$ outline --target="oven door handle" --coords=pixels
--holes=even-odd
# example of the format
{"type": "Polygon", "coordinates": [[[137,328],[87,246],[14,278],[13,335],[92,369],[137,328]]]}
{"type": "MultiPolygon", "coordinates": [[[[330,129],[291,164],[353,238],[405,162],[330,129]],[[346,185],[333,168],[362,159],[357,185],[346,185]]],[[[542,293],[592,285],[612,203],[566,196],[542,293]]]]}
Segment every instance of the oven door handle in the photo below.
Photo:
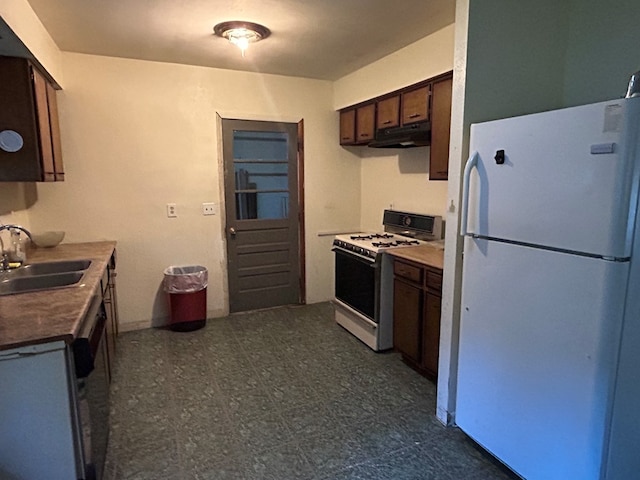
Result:
{"type": "Polygon", "coordinates": [[[377,262],[373,259],[370,260],[363,257],[356,253],[336,247],[331,249],[333,252],[340,253],[347,255],[351,258],[367,265],[372,268],[377,268],[377,262]]]}

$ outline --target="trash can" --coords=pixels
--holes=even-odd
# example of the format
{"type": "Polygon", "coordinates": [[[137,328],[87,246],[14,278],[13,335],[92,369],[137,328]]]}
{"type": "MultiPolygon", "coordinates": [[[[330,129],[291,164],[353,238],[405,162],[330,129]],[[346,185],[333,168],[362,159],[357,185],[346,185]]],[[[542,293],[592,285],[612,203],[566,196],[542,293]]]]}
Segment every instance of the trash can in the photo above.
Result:
{"type": "Polygon", "coordinates": [[[206,322],[206,296],[208,281],[208,272],[205,267],[196,265],[188,266],[170,266],[165,269],[163,285],[169,299],[170,311],[170,321],[169,326],[170,330],[185,332],[196,330],[205,326],[206,322]]]}

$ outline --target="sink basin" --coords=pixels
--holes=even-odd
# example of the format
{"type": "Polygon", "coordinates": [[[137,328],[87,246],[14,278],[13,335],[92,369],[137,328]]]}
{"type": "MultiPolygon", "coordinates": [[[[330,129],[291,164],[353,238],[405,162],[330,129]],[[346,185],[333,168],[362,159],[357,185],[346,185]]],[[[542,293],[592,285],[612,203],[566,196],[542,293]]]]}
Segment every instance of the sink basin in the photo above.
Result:
{"type": "Polygon", "coordinates": [[[8,272],[6,278],[12,279],[10,278],[27,277],[41,275],[46,275],[71,272],[78,272],[86,270],[91,265],[91,260],[71,260],[69,261],[64,261],[46,262],[30,264],[8,272]]]}
{"type": "Polygon", "coordinates": [[[71,286],[77,284],[84,275],[84,271],[71,272],[43,275],[32,275],[6,278],[0,282],[0,296],[7,295],[45,290],[71,286]]]}

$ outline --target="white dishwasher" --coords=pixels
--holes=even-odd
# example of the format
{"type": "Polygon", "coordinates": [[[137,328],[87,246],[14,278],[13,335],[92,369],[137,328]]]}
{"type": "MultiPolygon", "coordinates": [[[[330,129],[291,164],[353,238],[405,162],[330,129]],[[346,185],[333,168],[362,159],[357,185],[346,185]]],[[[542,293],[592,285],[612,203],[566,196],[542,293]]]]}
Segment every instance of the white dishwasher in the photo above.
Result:
{"type": "Polygon", "coordinates": [[[50,479],[101,480],[108,433],[108,383],[104,361],[104,308],[100,299],[94,297],[77,339],[71,348],[63,341],[21,347],[0,352],[0,478],[15,480],[50,479]]]}

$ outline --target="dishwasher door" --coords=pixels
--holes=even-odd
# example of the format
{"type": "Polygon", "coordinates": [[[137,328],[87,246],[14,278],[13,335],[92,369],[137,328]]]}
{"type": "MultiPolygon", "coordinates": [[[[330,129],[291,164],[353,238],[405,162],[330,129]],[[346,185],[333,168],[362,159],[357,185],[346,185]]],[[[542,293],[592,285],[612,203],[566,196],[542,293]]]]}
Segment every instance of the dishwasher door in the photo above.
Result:
{"type": "Polygon", "coordinates": [[[109,433],[109,383],[107,370],[106,329],[106,313],[104,305],[99,297],[95,297],[78,337],[74,344],[74,352],[77,380],[78,402],[84,457],[84,480],[102,480],[109,433]]]}
{"type": "Polygon", "coordinates": [[[26,346],[0,352],[0,479],[81,479],[82,465],[78,458],[81,454],[78,431],[73,372],[73,360],[70,351],[62,340],[46,344],[26,346]]]}

